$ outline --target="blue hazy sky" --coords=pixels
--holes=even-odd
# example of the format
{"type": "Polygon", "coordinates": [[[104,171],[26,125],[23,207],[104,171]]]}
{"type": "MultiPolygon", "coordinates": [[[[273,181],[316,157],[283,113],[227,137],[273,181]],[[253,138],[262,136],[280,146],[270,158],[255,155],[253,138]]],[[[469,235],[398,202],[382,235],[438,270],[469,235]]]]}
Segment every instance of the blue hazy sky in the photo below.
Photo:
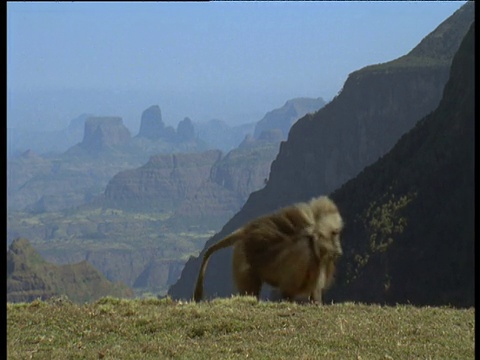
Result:
{"type": "Polygon", "coordinates": [[[465,2],[402,2],[308,2],[287,1],[277,2],[7,2],[7,114],[9,127],[34,126],[41,124],[43,128],[66,127],[70,120],[83,113],[122,116],[127,126],[136,133],[142,111],[151,105],[159,104],[165,123],[174,125],[188,115],[194,122],[218,118],[234,124],[258,121],[268,111],[281,106],[289,99],[296,97],[322,97],[328,101],[339,92],[349,73],[368,65],[392,60],[407,53],[465,2]]]}

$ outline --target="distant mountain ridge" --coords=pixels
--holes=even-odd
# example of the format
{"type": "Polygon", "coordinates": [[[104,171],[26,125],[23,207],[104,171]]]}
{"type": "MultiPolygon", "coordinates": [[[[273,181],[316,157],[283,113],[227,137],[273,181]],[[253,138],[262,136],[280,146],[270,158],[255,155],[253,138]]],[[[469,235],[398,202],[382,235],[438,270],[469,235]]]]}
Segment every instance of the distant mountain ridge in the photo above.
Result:
{"type": "Polygon", "coordinates": [[[89,201],[102,192],[108,181],[117,173],[130,167],[139,166],[147,161],[151,155],[164,153],[179,152],[197,152],[206,150],[206,144],[193,136],[194,130],[190,119],[184,119],[179,125],[179,131],[175,132],[172,127],[173,134],[171,138],[162,137],[154,139],[136,136],[132,137],[130,132],[124,125],[121,117],[110,116],[88,116],[81,119],[84,123],[84,133],[82,141],[71,147],[62,154],[49,156],[38,156],[34,158],[17,157],[8,161],[7,172],[7,187],[8,191],[7,206],[13,210],[25,210],[38,212],[49,211],[57,211],[73,207],[89,201]]]}
{"type": "Polygon", "coordinates": [[[235,126],[230,126],[224,121],[215,119],[202,123],[195,123],[195,130],[198,137],[207,143],[212,147],[227,152],[239,147],[246,137],[254,139],[259,139],[263,131],[269,132],[279,130],[281,134],[279,141],[286,139],[289,131],[293,123],[307,113],[312,113],[324,106],[326,102],[321,97],[315,98],[300,97],[287,100],[284,105],[268,112],[258,122],[248,122],[244,124],[235,126]]]}
{"type": "Polygon", "coordinates": [[[266,130],[271,130],[278,129],[282,132],[283,140],[287,138],[288,134],[292,125],[300,118],[309,113],[313,113],[323,107],[327,103],[320,97],[315,99],[307,98],[297,98],[289,100],[280,108],[268,112],[255,126],[254,137],[259,138],[262,132],[266,130]]]}
{"type": "MultiPolygon", "coordinates": [[[[218,233],[207,242],[204,249],[198,258],[192,258],[187,262],[180,278],[168,291],[173,298],[190,298],[203,252],[207,248],[250,220],[256,217],[292,203],[307,200],[314,196],[331,193],[391,150],[395,143],[422,118],[427,115],[437,107],[442,97],[444,87],[449,77],[451,61],[451,49],[458,49],[474,18],[474,2],[468,2],[425,38],[420,44],[430,44],[422,61],[413,61],[405,68],[405,61],[409,62],[409,55],[385,64],[373,65],[350,74],[338,96],[316,113],[307,115],[293,125],[286,142],[281,143],[279,154],[272,164],[269,181],[264,188],[251,194],[244,206],[218,233]],[[442,49],[446,52],[442,61],[428,61],[429,57],[435,59],[436,53],[442,49]]],[[[205,290],[208,296],[229,296],[233,291],[231,272],[231,250],[226,250],[211,258],[205,281],[205,290]]],[[[347,224],[354,220],[347,218],[347,224]]],[[[415,48],[411,53],[416,54],[415,48]]]]}
{"type": "MultiPolygon", "coordinates": [[[[30,157],[27,165],[25,156],[10,159],[7,169],[8,195],[7,204],[10,209],[39,212],[50,211],[57,211],[77,206],[98,196],[111,177],[124,169],[137,167],[148,161],[151,155],[173,153],[198,153],[213,147],[206,142],[216,139],[230,143],[233,132],[239,141],[249,139],[244,135],[253,132],[253,124],[234,127],[220,126],[223,122],[213,122],[210,131],[205,126],[202,135],[196,130],[195,125],[190,118],[186,117],[178,125],[176,129],[163,123],[161,111],[159,105],[153,105],[142,112],[139,134],[133,137],[119,116],[97,116],[85,114],[73,120],[69,127],[74,135],[83,127],[83,137],[81,141],[67,149],[64,153],[55,155],[30,157]],[[208,137],[207,132],[211,132],[212,138],[208,137]]],[[[320,106],[322,102],[317,99],[300,98],[287,101],[285,107],[290,108],[288,122],[299,114],[320,106]]],[[[262,126],[267,130],[288,126],[284,121],[280,112],[279,118],[268,114],[269,123],[262,126]]],[[[277,138],[271,138],[272,141],[281,141],[277,138]]],[[[272,112],[277,113],[282,109],[277,109],[272,112]]]]}

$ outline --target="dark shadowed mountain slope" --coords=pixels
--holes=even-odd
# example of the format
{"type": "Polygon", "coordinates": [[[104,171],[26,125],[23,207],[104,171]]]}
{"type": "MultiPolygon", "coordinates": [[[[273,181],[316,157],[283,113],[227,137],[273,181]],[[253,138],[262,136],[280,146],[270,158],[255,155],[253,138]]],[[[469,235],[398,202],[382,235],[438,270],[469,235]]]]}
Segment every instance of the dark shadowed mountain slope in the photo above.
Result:
{"type": "Polygon", "coordinates": [[[126,297],[133,297],[133,292],[123,284],[110,282],[86,260],[75,264],[58,266],[46,262],[30,244],[28,240],[19,238],[12,242],[7,253],[7,302],[29,302],[38,298],[45,300],[55,296],[66,295],[70,300],[80,303],[87,301],[93,301],[103,296],[126,297]]]}
{"type": "Polygon", "coordinates": [[[337,300],[390,303],[412,303],[420,305],[437,305],[474,306],[474,212],[474,157],[475,137],[474,96],[475,88],[474,25],[473,23],[452,63],[451,76],[445,88],[443,99],[437,109],[421,121],[399,141],[392,151],[332,194],[332,198],[338,203],[347,222],[343,238],[345,254],[340,263],[337,282],[329,296],[337,300]]]}
{"type": "MultiPolygon", "coordinates": [[[[351,74],[348,78],[341,93],[332,101],[313,115],[308,115],[296,122],[289,133],[288,140],[281,144],[279,153],[271,168],[270,178],[265,188],[252,194],[240,212],[233,217],[220,232],[207,242],[206,247],[210,246],[251,219],[292,203],[305,200],[317,195],[330,193],[355,176],[390,150],[402,135],[412,128],[418,121],[437,107],[449,76],[451,60],[438,61],[438,53],[442,48],[447,55],[453,48],[458,49],[461,40],[474,20],[474,4],[470,2],[463,6],[423,40],[419,45],[430,44],[425,50],[422,61],[413,61],[409,66],[405,66],[405,61],[409,61],[408,55],[390,63],[367,67],[351,74]]],[[[230,266],[231,250],[224,250],[211,258],[205,281],[206,296],[228,296],[233,292],[230,266]]],[[[170,288],[169,293],[173,298],[190,298],[201,258],[191,258],[187,263],[178,282],[170,288]]],[[[415,54],[415,48],[410,54],[415,54]]]]}

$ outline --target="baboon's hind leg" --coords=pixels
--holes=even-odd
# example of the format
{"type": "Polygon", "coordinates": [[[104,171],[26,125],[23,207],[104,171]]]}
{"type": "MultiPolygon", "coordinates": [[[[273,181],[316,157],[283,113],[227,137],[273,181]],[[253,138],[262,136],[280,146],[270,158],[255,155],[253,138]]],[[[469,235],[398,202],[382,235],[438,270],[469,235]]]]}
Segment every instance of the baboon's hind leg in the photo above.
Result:
{"type": "Polygon", "coordinates": [[[234,277],[237,289],[240,295],[247,295],[254,296],[259,299],[262,285],[262,281],[260,279],[255,273],[250,270],[243,269],[234,269],[234,277]]]}
{"type": "Polygon", "coordinates": [[[241,246],[235,246],[233,252],[233,260],[232,264],[233,268],[233,275],[234,279],[239,295],[246,295],[255,296],[258,300],[260,297],[260,293],[262,285],[262,282],[256,271],[252,268],[247,259],[245,252],[244,246],[240,245],[241,246]]]}

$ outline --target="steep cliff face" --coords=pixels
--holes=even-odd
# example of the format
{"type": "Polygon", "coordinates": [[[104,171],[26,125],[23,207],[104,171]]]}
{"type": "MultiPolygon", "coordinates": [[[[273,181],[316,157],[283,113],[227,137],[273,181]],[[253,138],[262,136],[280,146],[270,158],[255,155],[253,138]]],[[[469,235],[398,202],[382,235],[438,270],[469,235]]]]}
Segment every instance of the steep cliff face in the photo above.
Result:
{"type": "MultiPolygon", "coordinates": [[[[437,107],[441,98],[442,92],[449,75],[451,60],[451,49],[458,49],[461,40],[466,33],[474,17],[473,3],[467,3],[420,43],[423,58],[416,57],[413,61],[408,55],[390,63],[367,67],[351,74],[348,78],[341,93],[328,104],[313,115],[307,115],[294,124],[286,141],[281,144],[279,153],[271,168],[270,178],[265,188],[251,194],[243,208],[225,225],[221,231],[207,242],[208,247],[253,218],[298,201],[307,200],[311,197],[332,192],[389,151],[402,135],[413,127],[419,120],[437,107]],[[446,56],[438,56],[439,51],[446,56]]],[[[231,250],[224,250],[211,258],[205,282],[206,296],[227,296],[233,292],[230,266],[231,250]]],[[[202,254],[199,258],[189,259],[178,282],[170,288],[169,293],[173,298],[190,298],[202,254]]],[[[411,53],[416,54],[415,49],[411,53]]]]}
{"type": "Polygon", "coordinates": [[[475,306],[474,252],[475,234],[475,186],[474,182],[475,144],[475,86],[474,25],[472,25],[453,60],[450,79],[446,85],[442,100],[437,109],[422,120],[394,146],[391,152],[331,195],[339,205],[347,222],[343,237],[345,256],[339,264],[338,279],[329,296],[337,300],[387,303],[391,304],[411,302],[420,305],[451,305],[463,307],[475,306]]]}
{"type": "Polygon", "coordinates": [[[131,209],[137,208],[170,211],[174,210],[185,198],[194,194],[199,187],[208,177],[213,164],[220,159],[222,153],[218,150],[212,150],[201,153],[156,155],[151,157],[148,163],[137,169],[123,171],[114,176],[108,184],[105,190],[105,202],[108,206],[131,209]]]}
{"type": "Polygon", "coordinates": [[[292,127],[288,141],[282,145],[279,157],[272,165],[272,191],[278,191],[291,184],[298,184],[291,191],[300,191],[295,197],[301,197],[302,188],[317,193],[328,193],[332,191],[390,150],[397,140],[419,120],[437,106],[449,73],[448,66],[440,68],[419,68],[403,69],[386,73],[380,72],[365,73],[361,72],[350,75],[341,94],[324,108],[315,116],[310,115],[302,119],[292,127]],[[304,136],[304,134],[315,134],[315,136],[304,136]]]}

